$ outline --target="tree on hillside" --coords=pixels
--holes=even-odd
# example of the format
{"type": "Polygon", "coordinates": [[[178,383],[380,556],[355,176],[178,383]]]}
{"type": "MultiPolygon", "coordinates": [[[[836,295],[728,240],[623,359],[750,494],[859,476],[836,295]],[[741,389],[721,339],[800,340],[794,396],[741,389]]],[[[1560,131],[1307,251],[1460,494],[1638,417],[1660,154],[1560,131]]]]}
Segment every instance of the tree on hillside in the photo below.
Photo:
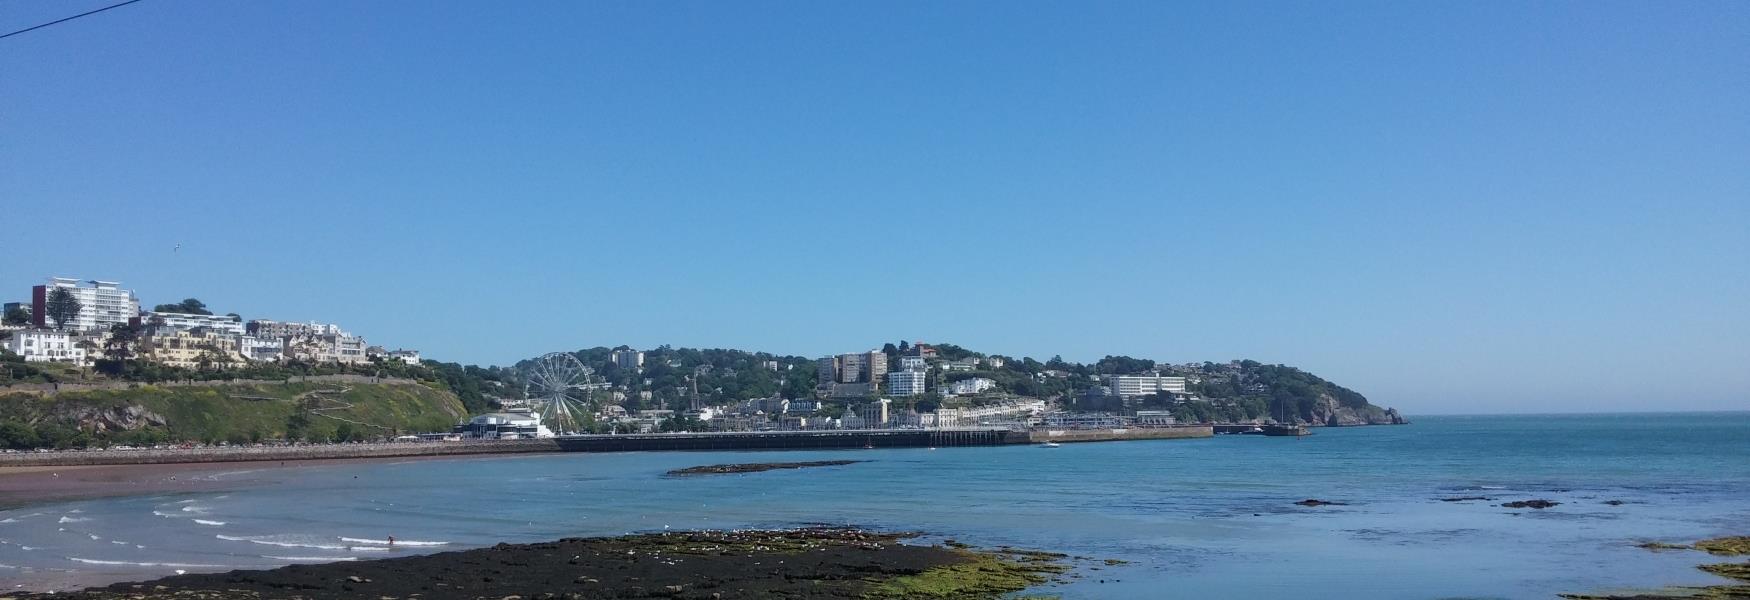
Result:
{"type": "Polygon", "coordinates": [[[5,311],[4,317],[0,317],[0,323],[10,326],[24,326],[30,324],[31,316],[30,309],[20,306],[14,306],[5,311]]]}
{"type": "Polygon", "coordinates": [[[96,363],[98,371],[114,376],[125,373],[127,363],[138,355],[141,338],[141,327],[130,324],[116,324],[111,327],[110,334],[103,344],[103,353],[105,358],[96,363]]]}
{"type": "Polygon", "coordinates": [[[100,351],[100,346],[89,338],[82,338],[74,345],[86,353],[87,358],[93,357],[100,351]]]}
{"type": "Polygon", "coordinates": [[[76,319],[82,310],[84,305],[66,288],[58,287],[48,295],[45,305],[45,312],[48,319],[54,321],[57,330],[62,330],[67,322],[76,319]]]}
{"type": "Polygon", "coordinates": [[[1138,359],[1127,356],[1113,356],[1109,355],[1095,363],[1095,372],[1101,374],[1130,374],[1141,373],[1156,367],[1154,360],[1138,359]]]}
{"type": "Polygon", "coordinates": [[[160,304],[154,307],[153,312],[161,312],[206,315],[211,315],[214,313],[207,309],[206,305],[197,299],[191,298],[187,298],[178,303],[170,304],[160,304]]]}

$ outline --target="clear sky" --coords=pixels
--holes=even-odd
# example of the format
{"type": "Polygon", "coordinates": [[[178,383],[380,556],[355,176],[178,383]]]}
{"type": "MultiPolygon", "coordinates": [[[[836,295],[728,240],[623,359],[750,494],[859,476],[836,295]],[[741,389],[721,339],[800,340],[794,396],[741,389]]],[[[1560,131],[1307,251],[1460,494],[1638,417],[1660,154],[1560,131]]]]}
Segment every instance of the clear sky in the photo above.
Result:
{"type": "MultiPolygon", "coordinates": [[[[989,352],[1087,361],[1117,353],[1175,362],[1245,358],[1298,365],[1410,413],[1750,409],[1750,2],[485,2],[147,1],[0,41],[0,294],[14,301],[50,275],[121,280],[149,305],[192,296],[249,318],[335,321],[379,344],[417,348],[438,359],[500,365],[540,353],[600,345],[732,347],[811,356],[866,349],[901,339],[951,342],[989,352]]],[[[112,2],[0,0],[0,29],[10,31],[112,2]]]]}

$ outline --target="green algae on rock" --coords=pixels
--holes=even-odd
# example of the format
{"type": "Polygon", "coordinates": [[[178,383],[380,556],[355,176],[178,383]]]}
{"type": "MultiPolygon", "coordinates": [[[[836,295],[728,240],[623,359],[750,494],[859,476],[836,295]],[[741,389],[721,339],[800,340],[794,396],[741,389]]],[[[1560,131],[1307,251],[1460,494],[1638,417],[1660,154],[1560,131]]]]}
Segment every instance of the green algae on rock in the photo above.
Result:
{"type": "Polygon", "coordinates": [[[1636,547],[1656,552],[1675,550],[1695,550],[1693,546],[1681,544],[1676,544],[1654,541],[1647,541],[1635,545],[1636,547]]]}
{"type": "MultiPolygon", "coordinates": [[[[1619,594],[1560,594],[1568,600],[1750,600],[1750,562],[1742,563],[1725,563],[1701,565],[1697,569],[1722,577],[1735,580],[1741,583],[1698,587],[1681,587],[1665,590],[1619,594]]],[[[1733,536],[1699,541],[1692,546],[1653,542],[1644,542],[1636,546],[1655,551],[1682,549],[1701,550],[1715,555],[1732,556],[1750,554],[1750,536],[1733,536]]]]}
{"type": "Polygon", "coordinates": [[[892,600],[918,598],[949,600],[967,600],[996,599],[1049,581],[1069,569],[1059,562],[1067,556],[1062,554],[1016,549],[1005,547],[994,551],[980,551],[958,548],[950,550],[959,554],[963,561],[932,568],[917,574],[896,577],[876,582],[863,596],[869,600],[892,600]]]}
{"type": "Polygon", "coordinates": [[[1750,536],[1732,536],[1698,541],[1693,548],[1718,556],[1737,556],[1750,555],[1750,536]]]}

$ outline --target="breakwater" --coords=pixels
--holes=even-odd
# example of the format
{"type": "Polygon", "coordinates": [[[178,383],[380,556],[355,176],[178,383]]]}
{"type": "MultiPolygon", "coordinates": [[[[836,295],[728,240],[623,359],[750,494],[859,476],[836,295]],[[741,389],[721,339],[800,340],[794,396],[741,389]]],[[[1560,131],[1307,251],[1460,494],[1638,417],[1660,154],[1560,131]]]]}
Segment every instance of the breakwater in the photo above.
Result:
{"type": "Polygon", "coordinates": [[[902,429],[689,433],[566,436],[555,439],[561,450],[583,452],[711,450],[805,449],[982,446],[1025,443],[1029,441],[1026,432],[1002,428],[956,428],[952,429],[902,429]]]}
{"type": "Polygon", "coordinates": [[[1205,438],[1214,436],[1213,427],[1206,425],[1189,426],[1101,429],[1036,429],[1028,432],[1029,441],[1037,443],[1052,442],[1066,443],[1079,442],[1205,438]]]}

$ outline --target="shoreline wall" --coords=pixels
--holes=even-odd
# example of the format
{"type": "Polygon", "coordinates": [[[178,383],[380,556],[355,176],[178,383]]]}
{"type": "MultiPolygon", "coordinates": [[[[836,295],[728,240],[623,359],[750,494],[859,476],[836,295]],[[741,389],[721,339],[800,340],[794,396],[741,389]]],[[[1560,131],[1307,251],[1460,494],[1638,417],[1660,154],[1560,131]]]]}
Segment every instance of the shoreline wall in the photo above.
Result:
{"type": "Polygon", "coordinates": [[[307,460],[320,459],[374,458],[557,452],[561,450],[553,439],[532,439],[461,442],[419,442],[258,447],[230,447],[178,449],[96,450],[89,451],[36,453],[28,452],[0,454],[0,467],[73,466],[307,460]]]}

